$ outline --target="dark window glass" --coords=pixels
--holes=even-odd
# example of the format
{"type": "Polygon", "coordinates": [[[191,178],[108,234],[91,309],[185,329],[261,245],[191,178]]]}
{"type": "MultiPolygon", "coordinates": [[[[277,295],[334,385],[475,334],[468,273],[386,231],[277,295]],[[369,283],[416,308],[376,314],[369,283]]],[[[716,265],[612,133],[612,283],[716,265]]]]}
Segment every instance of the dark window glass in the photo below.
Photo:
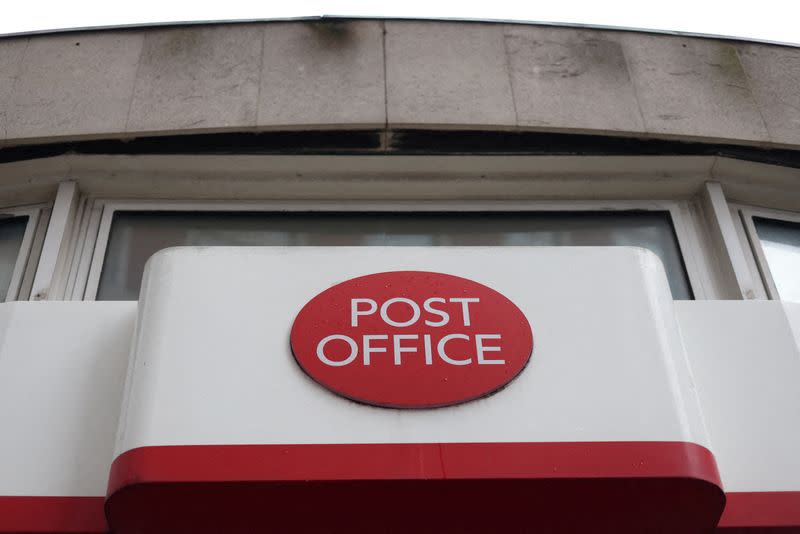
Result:
{"type": "Polygon", "coordinates": [[[324,212],[302,213],[125,211],[114,214],[97,296],[99,300],[137,300],[145,262],[154,252],[167,247],[181,245],[238,245],[247,246],[270,245],[360,246],[561,246],[615,246],[628,245],[649,248],[664,262],[674,299],[692,299],[692,294],[669,213],[663,211],[558,212],[472,212],[336,213],[324,212]]]}
{"type": "Polygon", "coordinates": [[[0,302],[4,302],[7,298],[9,289],[27,225],[28,221],[28,216],[11,216],[13,217],[0,218],[0,302]]]}

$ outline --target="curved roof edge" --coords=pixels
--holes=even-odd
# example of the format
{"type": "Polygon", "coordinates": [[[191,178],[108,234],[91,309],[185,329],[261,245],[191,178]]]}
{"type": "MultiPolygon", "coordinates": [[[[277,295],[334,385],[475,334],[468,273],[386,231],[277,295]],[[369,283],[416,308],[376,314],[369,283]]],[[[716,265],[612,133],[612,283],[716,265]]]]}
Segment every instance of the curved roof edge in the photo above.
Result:
{"type": "Polygon", "coordinates": [[[800,149],[771,149],[761,147],[655,139],[642,139],[610,136],[529,132],[404,130],[389,132],[362,130],[235,132],[209,134],[188,134],[165,136],[146,136],[130,139],[98,139],[0,147],[0,164],[50,158],[67,155],[82,156],[111,155],[131,156],[222,155],[275,155],[450,156],[473,155],[496,156],[580,156],[719,157],[796,169],[800,169],[800,149]]]}
{"type": "Polygon", "coordinates": [[[210,20],[150,22],[132,24],[87,26],[26,31],[0,34],[0,38],[23,37],[69,33],[104,31],[112,31],[209,25],[296,22],[372,20],[383,21],[452,22],[520,25],[625,32],[686,37],[773,45],[800,48],[800,42],[795,43],[748,37],[644,28],[594,24],[506,19],[480,19],[452,17],[384,17],[341,15],[322,15],[318,16],[308,16],[277,18],[231,19],[214,19],[210,20]]]}
{"type": "Polygon", "coordinates": [[[10,146],[92,139],[129,139],[147,136],[276,131],[370,130],[388,135],[401,130],[458,130],[610,136],[794,149],[800,148],[800,48],[696,38],[554,26],[405,20],[315,18],[292,22],[150,27],[102,32],[47,34],[38,37],[0,40],[0,145],[10,146]]]}

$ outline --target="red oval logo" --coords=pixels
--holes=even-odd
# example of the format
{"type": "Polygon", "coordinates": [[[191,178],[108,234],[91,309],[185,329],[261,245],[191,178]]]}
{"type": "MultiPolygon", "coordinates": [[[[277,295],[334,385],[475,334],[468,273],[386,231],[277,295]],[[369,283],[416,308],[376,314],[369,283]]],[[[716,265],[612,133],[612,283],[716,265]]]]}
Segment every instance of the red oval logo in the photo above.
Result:
{"type": "Polygon", "coordinates": [[[532,353],[533,341],[531,327],[521,310],[502,294],[482,284],[460,277],[432,272],[400,271],[373,274],[348,280],[325,290],[306,304],[295,319],[290,337],[293,354],[300,367],[314,380],[337,394],[362,403],[395,408],[429,408],[453,405],[486,396],[504,387],[524,369],[532,353]]]}

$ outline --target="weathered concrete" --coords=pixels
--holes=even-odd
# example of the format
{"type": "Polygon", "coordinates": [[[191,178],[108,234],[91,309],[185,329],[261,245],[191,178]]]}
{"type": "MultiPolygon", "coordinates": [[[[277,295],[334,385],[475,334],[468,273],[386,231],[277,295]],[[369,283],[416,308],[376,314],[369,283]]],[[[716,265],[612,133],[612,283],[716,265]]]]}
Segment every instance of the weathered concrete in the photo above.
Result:
{"type": "Polygon", "coordinates": [[[503,35],[503,26],[488,24],[432,23],[419,22],[386,22],[387,100],[389,125],[430,127],[439,125],[470,127],[514,126],[516,122],[511,88],[508,73],[503,35]]]}
{"type": "Polygon", "coordinates": [[[256,126],[256,105],[258,93],[262,29],[256,25],[236,25],[168,29],[146,34],[126,130],[130,132],[251,127],[256,126]]]}
{"type": "Polygon", "coordinates": [[[317,24],[271,24],[264,27],[263,63],[258,110],[258,124],[265,127],[298,126],[312,125],[337,128],[384,127],[386,120],[382,24],[365,21],[317,24]]]}
{"type": "Polygon", "coordinates": [[[206,25],[72,33],[0,39],[0,143],[14,145],[82,138],[114,138],[198,132],[361,128],[395,130],[404,128],[528,130],[653,138],[669,138],[759,146],[791,147],[800,145],[800,48],[632,32],[466,22],[355,20],[315,21],[206,25]]]}
{"type": "Polygon", "coordinates": [[[17,38],[0,41],[0,141],[6,138],[7,130],[8,116],[10,112],[12,91],[18,79],[24,53],[29,41],[27,38],[17,38]]]}
{"type": "Polygon", "coordinates": [[[546,28],[516,25],[506,28],[506,43],[519,127],[550,127],[581,130],[590,129],[620,131],[642,131],[644,125],[628,70],[624,52],[614,33],[593,31],[567,31],[557,28],[546,28]]]}
{"type": "Polygon", "coordinates": [[[117,136],[124,131],[142,44],[142,34],[130,32],[94,32],[35,37],[30,38],[22,59],[17,80],[13,85],[7,107],[6,137],[11,139],[50,138],[61,136],[100,135],[117,136]]]}
{"type": "Polygon", "coordinates": [[[800,50],[773,46],[750,44],[738,44],[737,48],[740,60],[748,76],[748,81],[754,98],[761,112],[771,139],[777,142],[800,145],[800,50]]]}
{"type": "Polygon", "coordinates": [[[721,140],[732,137],[745,141],[767,141],[768,137],[765,125],[750,91],[747,79],[733,44],[722,41],[646,35],[629,33],[620,35],[628,61],[647,131],[656,134],[669,134],[688,137],[705,137],[721,140]]]}

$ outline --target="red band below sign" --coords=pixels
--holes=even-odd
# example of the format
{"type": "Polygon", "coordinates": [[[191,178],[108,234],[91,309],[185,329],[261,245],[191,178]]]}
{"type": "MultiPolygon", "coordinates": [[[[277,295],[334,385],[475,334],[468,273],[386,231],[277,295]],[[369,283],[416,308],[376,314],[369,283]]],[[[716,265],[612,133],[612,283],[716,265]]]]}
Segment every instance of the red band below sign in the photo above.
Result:
{"type": "Polygon", "coordinates": [[[708,532],[714,528],[725,504],[714,459],[708,450],[696,444],[677,442],[598,442],[592,443],[468,443],[158,446],[130,450],[113,461],[106,507],[110,525],[115,534],[182,534],[274,532],[365,534],[375,533],[474,534],[490,532],[607,532],[617,534],[649,532],[708,532]]]}

